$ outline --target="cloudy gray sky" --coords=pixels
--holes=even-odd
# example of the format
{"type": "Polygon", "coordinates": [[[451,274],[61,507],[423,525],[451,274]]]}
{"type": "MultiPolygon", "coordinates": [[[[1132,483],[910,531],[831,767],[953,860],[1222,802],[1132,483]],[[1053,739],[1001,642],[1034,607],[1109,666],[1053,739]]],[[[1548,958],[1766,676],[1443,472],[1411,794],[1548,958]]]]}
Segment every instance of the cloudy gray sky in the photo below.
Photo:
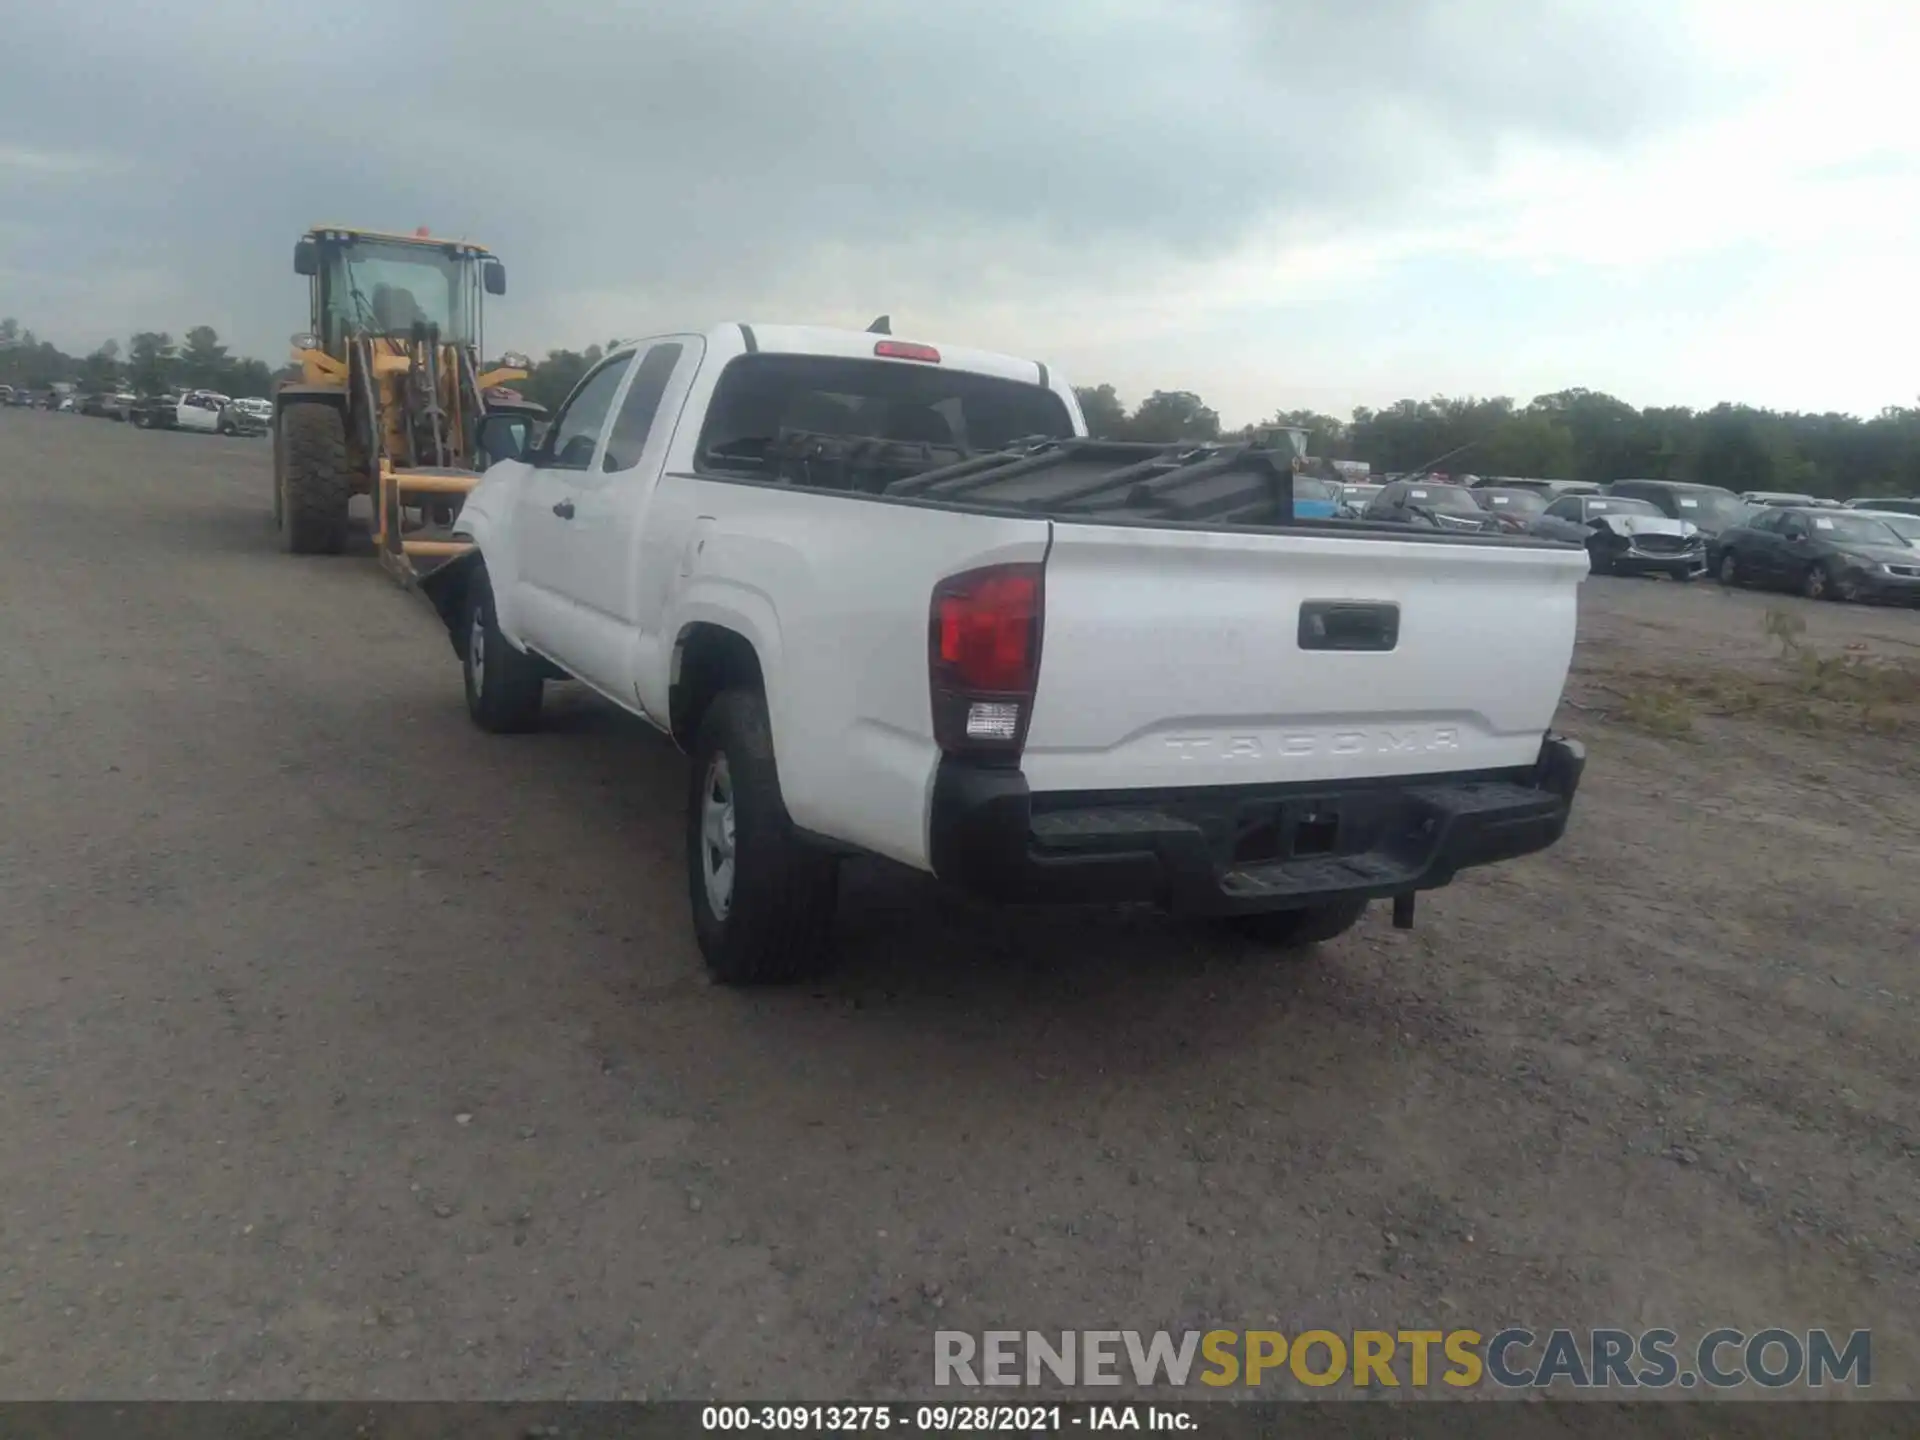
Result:
{"type": "Polygon", "coordinates": [[[164,7],[108,0],[92,6],[12,5],[0,96],[0,310],[75,351],[136,330],[212,324],[237,348],[277,360],[305,313],[291,245],[315,221],[466,234],[495,246],[512,276],[489,336],[531,350],[734,318],[859,324],[890,310],[898,333],[1039,354],[1135,399],[1155,387],[1197,389],[1233,423],[1300,405],[1336,411],[1436,392],[1531,394],[1582,383],[1642,404],[1744,400],[1790,408],[1872,411],[1920,392],[1909,337],[1920,331],[1920,93],[1907,72],[1920,48],[1920,6],[1906,0],[1753,5],[1724,0],[663,0],[506,5],[497,0],[180,0],[164,7]]]}

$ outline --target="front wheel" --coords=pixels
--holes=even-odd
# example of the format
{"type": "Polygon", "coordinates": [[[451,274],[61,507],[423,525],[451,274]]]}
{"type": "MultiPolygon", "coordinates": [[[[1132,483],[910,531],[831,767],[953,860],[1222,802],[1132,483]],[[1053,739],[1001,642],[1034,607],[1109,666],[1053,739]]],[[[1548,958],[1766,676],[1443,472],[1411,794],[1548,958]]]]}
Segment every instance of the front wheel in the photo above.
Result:
{"type": "Polygon", "coordinates": [[[1802,577],[1801,592],[1806,599],[1813,600],[1831,599],[1832,589],[1830,578],[1824,566],[1815,564],[1807,567],[1802,577]]]}
{"type": "Polygon", "coordinates": [[[1612,573],[1613,567],[1610,557],[1597,546],[1589,546],[1590,564],[1590,573],[1594,575],[1608,575],[1612,573]]]}
{"type": "Polygon", "coordinates": [[[482,729],[495,734],[515,733],[532,728],[537,722],[544,694],[544,673],[541,663],[533,656],[515,648],[500,630],[495,602],[487,572],[482,567],[473,574],[466,591],[461,648],[466,699],[470,718],[482,729]]]}
{"type": "Polygon", "coordinates": [[[731,690],[714,699],[701,722],[693,751],[686,834],[688,888],[696,936],[712,978],[728,985],[786,984],[820,973],[830,965],[833,920],[837,901],[838,867],[835,857],[797,836],[781,796],[765,699],[756,691],[731,690]]]}
{"type": "Polygon", "coordinates": [[[285,405],[279,418],[276,513],[280,516],[282,547],[293,554],[339,554],[345,549],[352,478],[348,463],[345,424],[340,411],[329,403],[299,402],[285,405]]]}
{"type": "Polygon", "coordinates": [[[1279,950],[1302,951],[1343,934],[1359,922],[1370,903],[1365,900],[1344,900],[1307,908],[1258,913],[1228,918],[1230,927],[1245,938],[1279,950]]]}
{"type": "Polygon", "coordinates": [[[1744,577],[1738,565],[1735,555],[1729,550],[1721,555],[1717,573],[1718,582],[1725,587],[1734,588],[1744,583],[1744,577]]]}

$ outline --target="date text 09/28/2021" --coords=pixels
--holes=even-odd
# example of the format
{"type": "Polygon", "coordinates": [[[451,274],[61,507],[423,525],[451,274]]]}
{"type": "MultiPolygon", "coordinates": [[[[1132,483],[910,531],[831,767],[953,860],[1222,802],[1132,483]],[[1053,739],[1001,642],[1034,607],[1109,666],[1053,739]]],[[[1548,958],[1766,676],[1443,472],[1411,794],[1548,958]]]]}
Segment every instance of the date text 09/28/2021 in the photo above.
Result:
{"type": "Polygon", "coordinates": [[[1198,1429],[1197,1419],[1190,1411],[1143,1404],[1082,1405],[963,1405],[847,1404],[843,1405],[704,1406],[701,1413],[702,1431],[841,1433],[856,1431],[927,1433],[1025,1433],[1071,1429],[1188,1432],[1198,1429]]]}

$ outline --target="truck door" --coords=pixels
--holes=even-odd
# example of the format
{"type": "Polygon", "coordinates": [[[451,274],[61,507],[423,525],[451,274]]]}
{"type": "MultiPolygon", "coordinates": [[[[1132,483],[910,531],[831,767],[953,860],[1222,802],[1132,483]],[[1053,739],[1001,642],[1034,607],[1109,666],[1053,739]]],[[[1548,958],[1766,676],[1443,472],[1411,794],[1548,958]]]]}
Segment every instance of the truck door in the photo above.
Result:
{"type": "Polygon", "coordinates": [[[571,603],[571,657],[582,669],[582,676],[624,700],[631,698],[636,639],[643,613],[658,613],[659,559],[641,554],[642,534],[666,451],[696,372],[704,343],[699,336],[671,336],[640,342],[592,471],[578,477],[574,518],[558,539],[568,554],[563,571],[566,597],[571,603]]]}
{"type": "Polygon", "coordinates": [[[211,400],[202,392],[193,392],[184,396],[177,409],[178,422],[182,428],[211,433],[217,426],[217,411],[213,409],[211,400]]]}
{"type": "Polygon", "coordinates": [[[602,435],[610,420],[613,402],[634,356],[627,350],[603,362],[583,378],[559,410],[541,448],[528,458],[530,473],[522,486],[512,529],[517,544],[514,619],[522,640],[564,662],[570,661],[570,644],[575,627],[570,618],[568,567],[573,561],[569,542],[583,484],[599,462],[602,435]]]}

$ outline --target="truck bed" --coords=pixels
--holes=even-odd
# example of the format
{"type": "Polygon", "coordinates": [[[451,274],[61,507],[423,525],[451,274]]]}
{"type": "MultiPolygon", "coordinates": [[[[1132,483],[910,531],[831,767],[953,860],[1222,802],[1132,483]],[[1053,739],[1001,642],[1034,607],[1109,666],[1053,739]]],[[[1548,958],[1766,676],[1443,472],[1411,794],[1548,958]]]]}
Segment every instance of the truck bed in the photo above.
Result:
{"type": "Polygon", "coordinates": [[[812,432],[785,432],[755,457],[751,469],[782,484],[1000,514],[1093,523],[1169,525],[1226,531],[1278,527],[1359,538],[1426,539],[1457,543],[1536,547],[1553,543],[1525,535],[1444,532],[1388,522],[1298,517],[1294,512],[1291,456],[1252,441],[1167,444],[1039,437],[1002,450],[972,454],[950,447],[812,432]]]}

